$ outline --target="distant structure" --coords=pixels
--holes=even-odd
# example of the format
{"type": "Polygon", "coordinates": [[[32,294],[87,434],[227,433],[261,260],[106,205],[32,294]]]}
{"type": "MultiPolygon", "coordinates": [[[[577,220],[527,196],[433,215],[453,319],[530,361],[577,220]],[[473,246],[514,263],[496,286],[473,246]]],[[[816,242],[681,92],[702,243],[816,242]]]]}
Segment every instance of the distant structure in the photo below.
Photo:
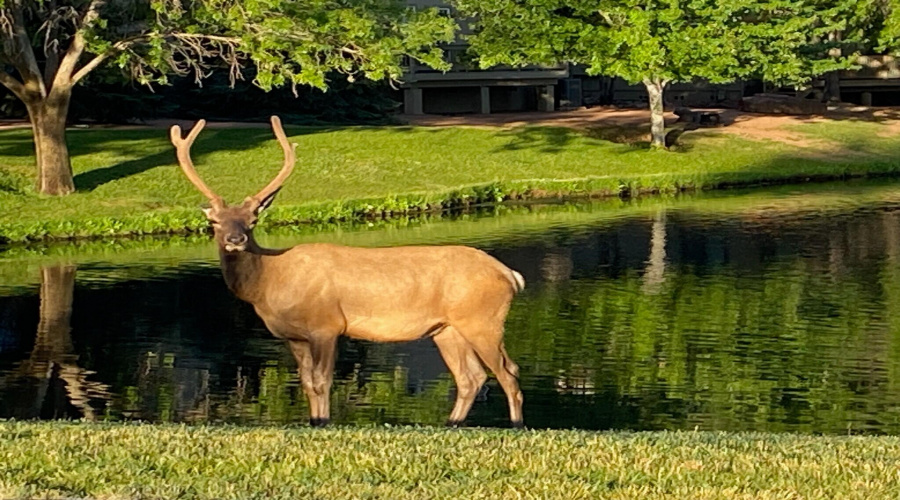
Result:
{"type": "MultiPolygon", "coordinates": [[[[839,72],[838,82],[839,88],[834,91],[842,101],[869,106],[895,106],[900,105],[900,61],[895,57],[888,55],[864,55],[857,58],[858,69],[839,72]]],[[[813,82],[813,88],[817,90],[826,88],[825,78],[813,82]]]]}
{"type": "MultiPolygon", "coordinates": [[[[403,84],[404,94],[404,113],[409,114],[455,114],[507,112],[516,111],[552,111],[556,109],[556,86],[569,76],[568,65],[564,64],[549,67],[533,66],[518,68],[499,66],[485,70],[478,69],[477,62],[471,59],[467,52],[468,44],[459,39],[454,43],[444,47],[445,59],[453,65],[450,71],[443,73],[408,60],[403,84]]],[[[418,8],[438,8],[441,13],[454,18],[454,8],[438,0],[408,0],[409,5],[418,8]]],[[[461,34],[471,34],[468,21],[459,20],[461,34]]]]}
{"type": "MultiPolygon", "coordinates": [[[[631,85],[619,78],[588,75],[584,66],[563,63],[552,66],[535,65],[523,67],[497,66],[484,70],[478,68],[477,62],[467,53],[468,45],[461,39],[444,47],[445,60],[453,65],[446,74],[407,59],[403,84],[403,111],[407,114],[486,114],[502,112],[548,111],[598,105],[648,106],[648,97],[643,84],[631,85]]],[[[840,72],[838,93],[843,101],[866,105],[900,105],[900,64],[896,58],[889,56],[863,56],[859,58],[860,70],[840,72]]],[[[670,84],[665,90],[666,107],[737,107],[741,98],[764,90],[760,81],[739,81],[729,84],[714,84],[698,82],[670,84]]],[[[436,8],[447,17],[456,17],[453,7],[441,0],[407,0],[410,6],[421,9],[436,8]]],[[[825,86],[825,79],[818,79],[804,93],[813,92],[821,96],[825,86]]],[[[460,34],[471,34],[470,23],[459,18],[460,34]]]]}

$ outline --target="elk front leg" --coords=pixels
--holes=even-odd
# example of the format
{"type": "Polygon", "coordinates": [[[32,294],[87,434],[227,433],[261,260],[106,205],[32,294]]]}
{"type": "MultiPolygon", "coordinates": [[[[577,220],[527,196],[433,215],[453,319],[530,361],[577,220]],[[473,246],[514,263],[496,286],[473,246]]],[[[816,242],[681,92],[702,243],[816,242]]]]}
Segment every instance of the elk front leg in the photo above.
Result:
{"type": "Polygon", "coordinates": [[[319,421],[314,423],[311,419],[311,424],[315,426],[323,426],[328,424],[330,420],[330,393],[334,372],[337,336],[328,336],[326,337],[314,337],[310,339],[310,344],[313,363],[312,376],[313,390],[317,396],[319,421]]]}
{"type": "Polygon", "coordinates": [[[295,358],[297,363],[297,368],[302,388],[308,400],[310,412],[310,424],[313,426],[320,426],[327,422],[328,414],[323,415],[321,412],[322,405],[320,401],[321,397],[321,392],[316,390],[315,375],[315,364],[313,356],[311,344],[305,340],[290,340],[288,343],[295,358]]]}

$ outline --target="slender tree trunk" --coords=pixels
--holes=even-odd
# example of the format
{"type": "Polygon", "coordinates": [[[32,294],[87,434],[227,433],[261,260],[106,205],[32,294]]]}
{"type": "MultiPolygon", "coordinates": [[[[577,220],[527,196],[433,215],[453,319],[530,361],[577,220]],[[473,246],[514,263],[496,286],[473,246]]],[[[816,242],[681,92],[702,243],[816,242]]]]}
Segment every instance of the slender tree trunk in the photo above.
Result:
{"type": "MultiPolygon", "coordinates": [[[[832,71],[824,75],[825,81],[823,100],[826,102],[837,102],[841,101],[840,71],[832,71]]],[[[842,51],[840,47],[830,48],[828,55],[835,59],[840,59],[842,56],[842,51]]],[[[829,41],[836,42],[841,40],[841,32],[831,32],[828,37],[829,41]]]]}
{"type": "Polygon", "coordinates": [[[651,147],[656,148],[665,149],[665,127],[664,114],[663,91],[666,84],[665,80],[655,79],[645,79],[643,83],[645,84],[649,97],[649,102],[651,114],[651,147]]]}
{"type": "Polygon", "coordinates": [[[54,89],[46,98],[25,102],[27,107],[33,130],[37,165],[38,169],[38,188],[41,193],[55,195],[65,195],[74,191],[74,181],[68,149],[65,136],[65,130],[71,93],[70,88],[54,89]]]}
{"type": "Polygon", "coordinates": [[[841,102],[841,95],[840,76],[839,71],[833,71],[825,74],[825,84],[823,96],[823,100],[826,102],[841,102]]]}

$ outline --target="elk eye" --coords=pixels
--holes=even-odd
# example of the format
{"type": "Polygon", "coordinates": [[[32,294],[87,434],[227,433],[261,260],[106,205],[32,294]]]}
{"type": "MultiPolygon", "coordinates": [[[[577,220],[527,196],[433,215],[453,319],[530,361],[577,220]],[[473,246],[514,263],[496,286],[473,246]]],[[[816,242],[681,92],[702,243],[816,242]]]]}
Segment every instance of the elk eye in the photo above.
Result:
{"type": "Polygon", "coordinates": [[[254,220],[249,223],[248,227],[252,229],[253,228],[254,228],[257,223],[258,222],[254,220]]]}

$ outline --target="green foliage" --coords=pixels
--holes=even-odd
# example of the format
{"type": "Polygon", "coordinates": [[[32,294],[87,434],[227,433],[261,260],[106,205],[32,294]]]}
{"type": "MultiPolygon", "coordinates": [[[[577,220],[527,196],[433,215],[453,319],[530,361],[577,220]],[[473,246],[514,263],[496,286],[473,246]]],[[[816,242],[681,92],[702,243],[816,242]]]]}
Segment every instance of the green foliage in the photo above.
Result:
{"type": "MultiPolygon", "coordinates": [[[[447,67],[436,44],[453,40],[456,26],[433,9],[415,11],[396,0],[340,0],[308,1],[264,0],[249,2],[234,0],[202,0],[185,3],[169,0],[62,1],[51,4],[36,0],[0,5],[0,62],[16,67],[20,78],[27,79],[40,72],[33,52],[46,54],[49,76],[57,69],[52,61],[63,57],[67,45],[84,44],[84,54],[75,51],[70,74],[60,76],[66,84],[75,83],[107,61],[142,83],[168,83],[171,74],[191,76],[198,82],[216,71],[223,71],[232,83],[245,78],[244,71],[248,67],[254,84],[268,91],[274,87],[308,85],[325,90],[334,76],[351,82],[359,78],[397,81],[402,74],[401,59],[404,55],[436,68],[447,67]]],[[[4,68],[3,83],[24,97],[25,88],[4,68]]],[[[108,80],[113,73],[106,72],[100,79],[108,80]]]]}
{"type": "MultiPolygon", "coordinates": [[[[519,3],[500,0],[455,0],[462,12],[477,18],[476,33],[470,40],[484,67],[501,64],[555,63],[565,61],[587,65],[591,73],[622,77],[632,83],[645,81],[674,82],[703,78],[714,83],[728,82],[740,77],[755,76],[783,84],[802,84],[818,74],[850,64],[847,59],[830,57],[827,50],[839,42],[827,43],[827,34],[845,27],[844,17],[856,6],[856,1],[842,0],[765,2],[737,0],[665,1],[629,0],[560,2],[556,0],[525,0],[519,3]]],[[[846,38],[839,43],[847,46],[854,40],[846,38]]]]}
{"type": "Polygon", "coordinates": [[[273,499],[318,498],[496,498],[510,496],[577,499],[586,498],[636,499],[693,498],[774,499],[778,498],[845,499],[895,498],[900,492],[896,458],[900,452],[900,440],[894,437],[836,437],[753,434],[692,433],[598,433],[571,431],[442,430],[419,428],[335,428],[323,430],[304,429],[153,425],[106,425],[8,422],[0,424],[0,495],[9,498],[165,498],[188,497],[198,499],[268,498],[273,499]]]}
{"type": "Polygon", "coordinates": [[[202,0],[186,4],[169,0],[150,0],[135,7],[126,9],[112,5],[102,11],[107,15],[87,29],[86,35],[90,52],[100,54],[116,50],[115,64],[129,70],[142,83],[166,83],[168,74],[192,74],[199,80],[215,58],[225,63],[232,78],[242,78],[241,70],[248,62],[255,68],[254,83],[264,89],[282,86],[308,85],[325,89],[329,72],[341,73],[351,80],[358,75],[373,80],[387,79],[396,80],[401,76],[400,56],[407,55],[435,67],[445,67],[435,42],[452,40],[455,27],[450,21],[439,16],[434,9],[415,12],[392,0],[341,0],[309,1],[265,0],[250,2],[235,0],[202,0]],[[148,28],[122,36],[123,16],[143,18],[148,28]]]}
{"type": "Polygon", "coordinates": [[[865,35],[865,47],[874,52],[890,54],[895,56],[900,54],[900,0],[864,0],[858,2],[858,6],[852,18],[848,20],[848,25],[865,35]]]}
{"type": "Polygon", "coordinates": [[[2,169],[0,169],[0,191],[9,194],[25,194],[27,190],[28,180],[25,176],[20,175],[17,173],[2,169]]]}

